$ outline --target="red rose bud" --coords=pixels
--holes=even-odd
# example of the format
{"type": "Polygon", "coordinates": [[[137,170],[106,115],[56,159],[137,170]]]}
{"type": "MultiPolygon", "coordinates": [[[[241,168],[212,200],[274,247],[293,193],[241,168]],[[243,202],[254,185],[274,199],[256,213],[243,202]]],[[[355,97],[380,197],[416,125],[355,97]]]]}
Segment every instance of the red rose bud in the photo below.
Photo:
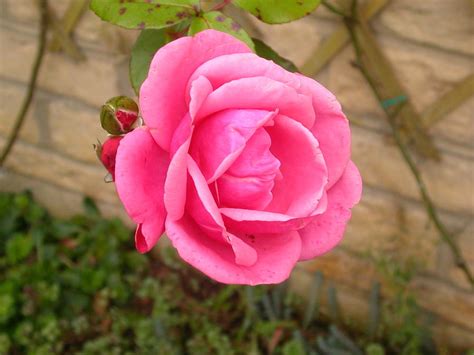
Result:
{"type": "Polygon", "coordinates": [[[102,107],[100,117],[101,125],[109,134],[116,135],[120,135],[131,131],[133,125],[136,121],[138,117],[138,107],[134,100],[125,96],[117,96],[107,101],[102,107]]]}
{"type": "Polygon", "coordinates": [[[117,151],[120,142],[123,137],[119,136],[114,137],[109,137],[103,144],[99,144],[94,146],[99,159],[112,177],[112,181],[115,180],[115,163],[117,151]]]}

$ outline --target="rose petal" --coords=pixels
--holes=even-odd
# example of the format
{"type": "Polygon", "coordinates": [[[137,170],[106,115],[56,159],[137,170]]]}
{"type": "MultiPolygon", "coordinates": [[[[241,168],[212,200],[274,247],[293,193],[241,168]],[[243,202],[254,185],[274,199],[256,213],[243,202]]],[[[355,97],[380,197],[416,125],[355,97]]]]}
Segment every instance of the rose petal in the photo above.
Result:
{"type": "Polygon", "coordinates": [[[153,238],[146,238],[142,230],[142,224],[138,224],[136,228],[135,235],[135,244],[137,251],[143,254],[150,250],[150,249],[149,245],[153,244],[154,246],[158,240],[153,240],[153,238]]]}
{"type": "Polygon", "coordinates": [[[320,148],[323,154],[328,170],[328,188],[334,185],[338,180],[344,171],[346,166],[350,159],[351,151],[351,139],[349,123],[343,112],[340,104],[332,93],[323,86],[314,80],[303,76],[301,76],[302,83],[312,92],[313,101],[313,105],[315,109],[316,117],[314,125],[311,130],[319,142],[320,148]]]}
{"type": "Polygon", "coordinates": [[[249,267],[254,265],[258,259],[258,255],[256,250],[251,246],[240,238],[228,232],[227,232],[226,236],[230,244],[235,255],[235,263],[238,265],[245,266],[249,267]]]}
{"type": "Polygon", "coordinates": [[[212,218],[216,225],[220,226],[222,231],[224,228],[224,224],[223,220],[213,196],[204,177],[196,163],[190,155],[188,155],[187,160],[188,167],[188,171],[191,177],[199,199],[207,212],[212,218]]]}
{"type": "Polygon", "coordinates": [[[189,112],[191,118],[194,119],[197,112],[201,107],[203,103],[207,98],[207,97],[213,90],[212,86],[208,79],[204,76],[200,76],[191,83],[190,95],[189,112]]]}
{"type": "Polygon", "coordinates": [[[311,97],[307,95],[300,94],[295,89],[280,82],[262,76],[260,77],[244,78],[228,82],[223,85],[211,93],[204,102],[201,107],[196,116],[196,121],[222,110],[229,109],[260,109],[273,111],[277,109],[284,115],[288,116],[300,122],[306,126],[311,127],[315,118],[311,97]]]}
{"type": "Polygon", "coordinates": [[[306,217],[295,217],[283,214],[272,212],[234,208],[219,208],[225,224],[229,230],[236,231],[243,233],[269,234],[278,233],[285,233],[298,230],[306,226],[314,218],[313,214],[306,217]]]}
{"type": "Polygon", "coordinates": [[[245,148],[237,159],[229,168],[225,173],[216,180],[220,206],[263,210],[270,202],[272,198],[272,189],[274,185],[274,180],[279,170],[280,163],[270,151],[271,140],[269,135],[264,128],[259,128],[255,133],[248,141],[245,148]]]}
{"type": "Polygon", "coordinates": [[[226,110],[217,113],[209,117],[196,127],[190,149],[190,154],[199,166],[208,183],[215,181],[238,157],[243,150],[247,141],[255,132],[260,127],[266,124],[274,117],[275,113],[262,110],[226,110]]]}
{"type": "Polygon", "coordinates": [[[191,133],[188,138],[184,142],[176,151],[171,160],[166,177],[164,189],[164,204],[168,213],[168,217],[171,219],[178,220],[183,216],[185,207],[186,199],[187,168],[187,159],[189,147],[191,140],[191,133]]]}
{"type": "MultiPolygon", "coordinates": [[[[189,102],[189,94],[192,82],[200,76],[205,76],[215,90],[224,84],[241,78],[264,77],[280,82],[295,89],[301,94],[312,95],[310,90],[302,87],[301,83],[300,76],[287,71],[273,62],[260,57],[253,53],[239,53],[235,54],[229,54],[214,58],[204,63],[196,69],[187,85],[187,101],[189,102]]],[[[311,128],[314,122],[310,122],[307,128],[311,128]]]]}
{"type": "Polygon", "coordinates": [[[145,128],[138,128],[127,134],[121,141],[117,153],[115,173],[115,181],[117,192],[128,214],[135,223],[139,224],[137,231],[137,249],[142,253],[150,250],[156,243],[163,232],[163,227],[166,216],[163,199],[164,182],[169,161],[168,154],[161,149],[153,139],[149,131],[145,128]]]}
{"type": "Polygon", "coordinates": [[[213,58],[226,54],[252,52],[249,48],[242,42],[222,32],[211,30],[206,30],[192,37],[184,37],[176,40],[162,47],[155,55],[151,63],[148,76],[141,87],[139,98],[141,113],[147,126],[151,128],[155,140],[164,150],[168,151],[173,133],[181,119],[188,111],[185,99],[185,92],[187,83],[191,75],[198,66],[213,58]]]}
{"type": "Polygon", "coordinates": [[[342,111],[340,105],[335,97],[330,91],[314,80],[301,75],[288,72],[274,63],[259,57],[252,53],[236,53],[214,58],[204,63],[193,73],[190,82],[201,75],[205,75],[215,90],[226,83],[237,79],[263,76],[283,83],[295,89],[298,93],[311,96],[316,118],[306,127],[311,128],[319,143],[328,167],[329,188],[340,178],[350,157],[351,144],[349,124],[342,111]]]}
{"type": "Polygon", "coordinates": [[[202,233],[198,226],[190,217],[185,215],[183,219],[178,221],[166,220],[166,226],[167,234],[181,257],[187,262],[205,274],[219,282],[230,284],[244,284],[251,285],[280,283],[288,278],[301,252],[301,241],[297,232],[290,232],[285,234],[240,236],[241,240],[254,248],[257,254],[257,261],[250,267],[236,264],[234,254],[227,244],[219,242],[211,238],[203,238],[202,233]]]}
{"type": "Polygon", "coordinates": [[[305,260],[310,259],[325,253],[335,247],[342,239],[347,223],[351,217],[351,213],[350,209],[359,202],[362,191],[362,181],[358,169],[350,160],[343,174],[336,184],[328,191],[328,206],[326,212],[317,216],[303,229],[299,231],[302,239],[302,252],[299,260],[305,260]]]}
{"type": "Polygon", "coordinates": [[[309,215],[316,209],[325,189],[327,182],[327,170],[324,158],[319,148],[318,142],[310,131],[300,123],[282,115],[278,115],[274,120],[274,126],[266,128],[270,135],[272,142],[270,152],[281,162],[280,171],[283,178],[275,180],[275,185],[272,191],[274,199],[266,209],[268,211],[282,213],[297,217],[305,217],[309,215]]]}
{"type": "Polygon", "coordinates": [[[177,127],[173,135],[170,146],[170,155],[172,158],[180,146],[185,143],[190,138],[192,133],[193,133],[194,127],[192,124],[192,120],[189,114],[186,115],[181,121],[177,127]]]}
{"type": "Polygon", "coordinates": [[[249,245],[237,237],[227,232],[221,215],[202,173],[199,170],[199,168],[190,155],[188,155],[188,171],[193,182],[190,186],[188,197],[187,209],[198,225],[205,231],[207,235],[202,236],[203,239],[211,237],[218,242],[225,242],[229,243],[235,255],[235,262],[240,265],[251,266],[256,262],[257,258],[255,250],[249,245]]]}

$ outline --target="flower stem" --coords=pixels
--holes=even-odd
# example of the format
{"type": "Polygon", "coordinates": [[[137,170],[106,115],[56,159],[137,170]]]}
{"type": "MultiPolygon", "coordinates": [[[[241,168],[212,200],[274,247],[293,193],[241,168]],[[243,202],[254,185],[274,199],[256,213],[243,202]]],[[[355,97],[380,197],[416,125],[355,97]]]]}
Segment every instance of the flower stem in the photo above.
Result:
{"type": "Polygon", "coordinates": [[[347,17],[349,16],[328,1],[324,0],[322,0],[321,4],[325,7],[331,12],[344,18],[347,17]]]}
{"type": "Polygon", "coordinates": [[[27,93],[24,99],[19,112],[16,118],[15,123],[5,146],[0,157],[0,167],[2,167],[8,156],[16,140],[32,101],[33,95],[36,87],[36,83],[39,71],[45,52],[46,36],[48,24],[47,5],[47,0],[39,0],[40,20],[39,44],[29,81],[27,93]]]}

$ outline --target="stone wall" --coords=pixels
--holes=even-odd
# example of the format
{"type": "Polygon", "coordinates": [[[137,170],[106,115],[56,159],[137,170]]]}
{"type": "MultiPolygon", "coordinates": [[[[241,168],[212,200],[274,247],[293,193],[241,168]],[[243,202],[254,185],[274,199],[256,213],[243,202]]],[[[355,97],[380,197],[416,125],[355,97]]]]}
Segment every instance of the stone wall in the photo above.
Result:
{"type": "MultiPolygon", "coordinates": [[[[388,255],[401,263],[412,258],[420,267],[409,287],[418,295],[419,303],[432,314],[438,341],[465,347],[474,345],[474,297],[463,276],[455,266],[448,248],[440,240],[421,203],[415,181],[390,137],[390,131],[383,113],[360,74],[351,64],[354,59],[353,51],[348,45],[315,77],[336,94],[353,124],[353,158],[361,171],[365,185],[361,204],[355,209],[343,243],[334,251],[313,261],[304,263],[293,277],[294,286],[303,291],[315,270],[321,270],[329,281],[337,287],[343,307],[355,322],[365,317],[371,283],[376,279],[389,284],[367,255],[388,255]]],[[[124,31],[100,22],[92,13],[86,12],[75,32],[75,40],[88,60],[78,63],[62,53],[48,53],[42,67],[35,99],[20,135],[5,168],[0,173],[0,190],[32,189],[36,197],[57,215],[66,216],[80,211],[82,196],[89,195],[96,199],[105,214],[126,217],[116,197],[113,185],[103,183],[104,169],[98,164],[91,144],[105,136],[98,124],[99,106],[111,97],[120,94],[132,95],[127,76],[128,54],[136,33],[124,31]]],[[[421,113],[473,71],[474,38],[473,7],[470,0],[435,0],[425,1],[393,0],[371,23],[377,38],[417,109],[421,113]]],[[[474,270],[474,164],[474,99],[472,98],[429,129],[441,155],[441,163],[421,159],[418,163],[443,220],[455,236],[471,266],[474,270]]],[[[36,9],[29,0],[0,0],[0,145],[4,144],[26,90],[26,84],[36,49],[38,17],[36,9]]],[[[277,26],[257,25],[256,31],[279,52],[299,65],[305,62],[314,50],[339,24],[339,20],[320,7],[316,14],[291,24],[277,26]]],[[[50,1],[57,15],[63,14],[67,1],[50,1]]],[[[390,294],[387,286],[383,294],[390,294]]]]}

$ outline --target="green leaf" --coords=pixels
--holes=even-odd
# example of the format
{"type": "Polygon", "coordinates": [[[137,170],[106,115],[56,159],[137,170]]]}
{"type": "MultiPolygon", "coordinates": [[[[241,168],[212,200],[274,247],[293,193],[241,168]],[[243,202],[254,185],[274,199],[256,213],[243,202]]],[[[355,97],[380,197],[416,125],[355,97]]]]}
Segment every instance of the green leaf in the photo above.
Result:
{"type": "Polygon", "coordinates": [[[291,72],[298,72],[298,69],[294,63],[287,59],[281,56],[270,47],[262,41],[258,39],[252,38],[255,45],[255,51],[257,55],[266,59],[271,60],[285,69],[291,72]]]}
{"type": "MultiPolygon", "coordinates": [[[[383,347],[379,344],[375,343],[371,343],[367,345],[365,349],[365,354],[368,355],[385,355],[385,351],[383,347]]],[[[469,353],[466,354],[469,355],[469,353]]]]}
{"type": "Polygon", "coordinates": [[[32,250],[34,245],[33,240],[30,236],[24,234],[15,234],[12,238],[7,241],[6,246],[6,256],[8,261],[12,264],[14,264],[22,260],[28,256],[32,250]]]}
{"type": "Polygon", "coordinates": [[[92,0],[90,6],[91,10],[103,20],[128,29],[157,29],[172,26],[196,15],[198,10],[198,0],[175,0],[171,1],[163,0],[135,0],[131,1],[115,0],[92,0]]]}
{"type": "Polygon", "coordinates": [[[3,294],[1,295],[0,296],[0,324],[3,324],[15,314],[15,298],[10,294],[3,294]]]}
{"type": "Polygon", "coordinates": [[[209,29],[213,29],[230,34],[231,35],[245,43],[253,50],[255,50],[253,42],[249,35],[245,32],[239,24],[232,19],[223,15],[221,12],[215,11],[205,13],[200,17],[194,18],[189,29],[188,34],[193,35],[204,30],[209,29]]]}
{"type": "Polygon", "coordinates": [[[168,36],[164,30],[157,30],[152,29],[148,30],[143,30],[137,39],[131,53],[129,73],[132,86],[137,94],[143,82],[146,78],[148,73],[150,64],[153,57],[157,50],[163,46],[168,42],[168,36]]]}
{"type": "Polygon", "coordinates": [[[11,343],[10,339],[7,334],[1,333],[0,334],[0,353],[5,354],[9,353],[9,350],[12,344],[11,343]]]}
{"type": "Polygon", "coordinates": [[[304,348],[300,341],[296,340],[297,339],[293,339],[284,344],[282,348],[282,354],[285,355],[303,355],[307,354],[307,353],[304,348]]]}
{"type": "Polygon", "coordinates": [[[277,24],[289,22],[296,20],[310,14],[320,4],[320,0],[235,0],[233,3],[252,14],[262,21],[271,24],[277,24]]]}

